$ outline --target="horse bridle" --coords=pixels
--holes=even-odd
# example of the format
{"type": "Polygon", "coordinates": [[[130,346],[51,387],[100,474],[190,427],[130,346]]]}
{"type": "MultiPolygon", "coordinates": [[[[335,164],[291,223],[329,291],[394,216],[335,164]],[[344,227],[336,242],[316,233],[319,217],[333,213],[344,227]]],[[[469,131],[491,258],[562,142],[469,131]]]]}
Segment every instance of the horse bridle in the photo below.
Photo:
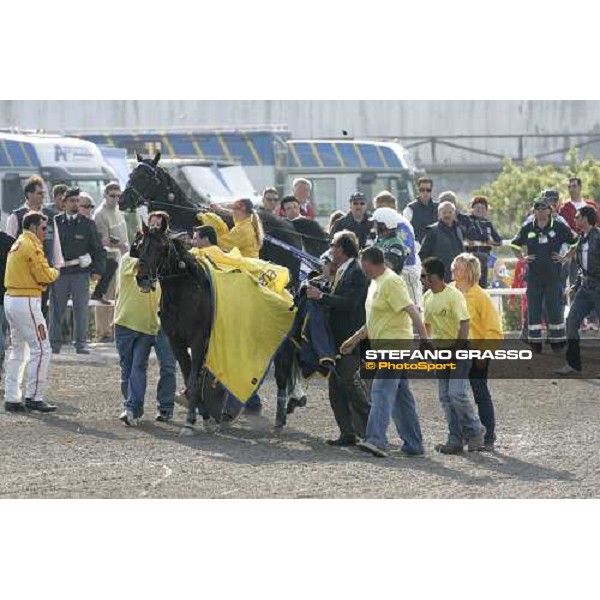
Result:
{"type": "MultiPolygon", "coordinates": [[[[167,242],[167,255],[158,267],[152,270],[148,270],[147,274],[142,280],[140,277],[140,281],[144,281],[148,283],[152,289],[155,289],[155,283],[164,281],[170,279],[179,278],[185,276],[186,264],[181,258],[171,238],[166,234],[167,242]],[[177,273],[167,273],[165,271],[173,261],[172,260],[173,254],[178,268],[181,272],[177,273]]],[[[140,264],[145,263],[140,255],[140,264]]]]}

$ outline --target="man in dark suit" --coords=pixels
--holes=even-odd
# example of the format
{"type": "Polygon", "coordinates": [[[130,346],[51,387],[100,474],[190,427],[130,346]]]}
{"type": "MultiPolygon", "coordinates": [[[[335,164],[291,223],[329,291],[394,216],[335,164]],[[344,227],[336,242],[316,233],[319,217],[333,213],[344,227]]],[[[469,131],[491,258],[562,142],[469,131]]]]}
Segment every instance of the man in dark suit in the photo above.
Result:
{"type": "MultiPolygon", "coordinates": [[[[368,281],[357,259],[359,247],[355,234],[349,231],[340,231],[334,235],[331,244],[331,250],[336,273],[331,292],[323,292],[315,287],[309,286],[307,292],[308,296],[328,308],[329,324],[338,350],[344,341],[365,323],[365,303],[368,287],[368,281]]],[[[340,430],[340,436],[334,440],[328,440],[328,444],[335,446],[346,446],[355,445],[360,438],[364,440],[370,405],[365,389],[359,377],[360,357],[358,347],[351,354],[343,355],[336,360],[336,373],[329,378],[329,397],[336,421],[340,430]]]]}
{"type": "Polygon", "coordinates": [[[94,222],[79,213],[79,188],[72,188],[65,193],[65,212],[57,216],[55,222],[64,258],[60,268],[60,278],[53,284],[51,296],[51,319],[49,329],[49,336],[53,352],[59,354],[62,343],[62,323],[69,298],[72,298],[73,306],[75,337],[75,346],[77,354],[89,354],[87,347],[89,320],[90,279],[97,281],[105,270],[106,260],[106,253],[103,247],[94,222]]]}

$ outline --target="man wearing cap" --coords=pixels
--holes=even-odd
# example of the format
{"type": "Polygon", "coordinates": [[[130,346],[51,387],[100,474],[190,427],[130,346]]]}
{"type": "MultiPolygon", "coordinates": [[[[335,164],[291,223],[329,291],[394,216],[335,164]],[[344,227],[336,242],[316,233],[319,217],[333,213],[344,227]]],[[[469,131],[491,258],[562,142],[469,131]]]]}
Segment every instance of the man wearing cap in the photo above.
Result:
{"type": "Polygon", "coordinates": [[[562,296],[564,286],[561,275],[562,265],[565,259],[561,249],[565,245],[571,246],[578,240],[569,227],[552,216],[550,203],[543,196],[533,201],[534,218],[522,226],[519,232],[511,241],[511,245],[526,248],[525,259],[528,263],[527,278],[528,331],[527,338],[533,349],[541,353],[542,348],[542,324],[544,307],[547,315],[548,338],[554,351],[564,347],[566,336],[562,296]]]}
{"type": "Polygon", "coordinates": [[[331,240],[336,233],[345,230],[350,231],[354,233],[358,240],[360,249],[364,248],[367,244],[369,234],[372,228],[372,222],[367,211],[367,204],[365,195],[361,192],[355,192],[349,197],[350,209],[345,216],[339,219],[334,225],[330,234],[331,240]]]}
{"type": "Polygon", "coordinates": [[[89,325],[89,302],[90,294],[89,287],[90,277],[97,282],[105,268],[106,254],[99,237],[94,222],[79,213],[80,188],[70,188],[65,195],[65,213],[57,216],[55,221],[64,259],[60,272],[60,278],[52,289],[51,302],[50,341],[53,352],[59,353],[63,342],[61,332],[61,326],[69,298],[72,298],[75,330],[75,351],[80,354],[90,354],[86,347],[89,325]]]}
{"type": "Polygon", "coordinates": [[[391,208],[387,207],[383,207],[375,210],[373,214],[373,220],[377,235],[377,238],[374,246],[380,248],[384,255],[385,264],[397,274],[401,275],[406,257],[406,251],[401,239],[397,236],[398,214],[391,208]]]}
{"type": "Polygon", "coordinates": [[[418,197],[407,205],[403,214],[406,219],[412,224],[417,242],[422,243],[426,233],[426,228],[430,225],[436,222],[438,215],[438,203],[433,201],[432,196],[433,182],[432,178],[422,177],[417,181],[418,197]]]}

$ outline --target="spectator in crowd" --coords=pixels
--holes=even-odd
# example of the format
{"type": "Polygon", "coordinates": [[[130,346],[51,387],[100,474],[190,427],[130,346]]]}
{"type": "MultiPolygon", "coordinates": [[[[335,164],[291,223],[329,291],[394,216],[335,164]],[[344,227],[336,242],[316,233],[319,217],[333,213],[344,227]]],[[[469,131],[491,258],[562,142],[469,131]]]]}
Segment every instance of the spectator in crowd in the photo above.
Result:
{"type": "Polygon", "coordinates": [[[41,294],[46,286],[57,280],[60,273],[49,265],[43,250],[43,245],[48,225],[48,218],[40,212],[28,212],[21,221],[23,230],[8,255],[5,277],[6,293],[4,297],[4,308],[11,332],[11,344],[9,356],[6,362],[5,383],[5,411],[10,412],[24,412],[28,409],[43,412],[55,411],[56,407],[46,402],[44,397],[51,354],[46,322],[41,310],[41,294]],[[25,395],[25,404],[22,403],[21,385],[28,355],[27,380],[25,395]]]}
{"type": "Polygon", "coordinates": [[[279,211],[279,193],[275,187],[268,187],[263,191],[262,200],[262,210],[270,213],[276,215],[279,211]]]}
{"type": "Polygon", "coordinates": [[[93,216],[93,210],[95,207],[93,200],[91,196],[85,192],[80,192],[78,208],[79,213],[83,216],[91,220],[93,216]]]}
{"type": "Polygon", "coordinates": [[[290,221],[298,218],[301,216],[299,204],[297,200],[294,196],[284,196],[281,201],[281,213],[283,217],[290,221]]]}
{"type": "Polygon", "coordinates": [[[103,200],[92,216],[101,239],[101,243],[106,252],[106,267],[90,298],[107,306],[97,307],[95,311],[96,337],[99,342],[110,342],[114,340],[112,323],[114,316],[114,310],[110,303],[115,297],[115,289],[116,285],[115,276],[121,256],[128,251],[129,244],[127,226],[123,214],[117,206],[122,192],[118,183],[110,183],[105,186],[103,200]]]}
{"type": "Polygon", "coordinates": [[[438,222],[427,227],[427,232],[420,251],[420,257],[422,261],[431,257],[437,257],[446,265],[445,280],[447,282],[451,281],[451,264],[454,258],[464,250],[464,242],[463,233],[457,222],[456,209],[454,205],[449,201],[445,201],[438,205],[438,210],[439,218],[438,222]]]}
{"type": "Polygon", "coordinates": [[[438,205],[443,202],[451,202],[455,207],[458,212],[458,201],[456,193],[450,190],[447,190],[440,193],[437,201],[438,205]]]}
{"type": "Polygon", "coordinates": [[[4,232],[0,231],[0,375],[2,372],[4,364],[6,341],[6,335],[8,331],[8,323],[5,315],[4,306],[4,297],[6,289],[4,284],[7,258],[15,239],[4,232]]]}
{"type": "Polygon", "coordinates": [[[312,183],[308,179],[300,178],[295,178],[292,184],[292,195],[298,200],[300,212],[300,215],[311,219],[315,219],[316,215],[312,204],[309,200],[312,192],[312,183]]]}
{"type": "Polygon", "coordinates": [[[593,311],[600,315],[600,232],[596,226],[597,222],[597,212],[592,205],[586,204],[577,210],[575,218],[576,228],[580,233],[576,249],[576,263],[579,269],[579,276],[571,291],[575,295],[569,310],[566,327],[567,333],[567,340],[566,365],[555,372],[562,376],[581,371],[582,367],[579,330],[584,319],[593,311]]]}
{"type": "MultiPolygon", "coordinates": [[[[332,258],[336,273],[331,292],[326,293],[314,286],[308,286],[307,296],[328,308],[328,320],[337,349],[347,339],[365,324],[365,304],[368,282],[357,259],[359,249],[357,237],[351,231],[340,231],[335,234],[331,243],[332,258]]],[[[342,355],[336,362],[336,376],[329,377],[329,398],[340,433],[339,438],[326,442],[333,446],[354,446],[360,439],[364,439],[369,410],[369,402],[359,375],[360,358],[357,348],[352,353],[342,355]]]]}
{"type": "Polygon", "coordinates": [[[230,213],[233,217],[233,226],[230,230],[221,217],[213,213],[204,213],[201,217],[202,224],[212,226],[216,231],[218,238],[218,245],[222,250],[229,251],[234,247],[238,248],[242,256],[249,258],[258,258],[263,242],[263,232],[260,220],[253,207],[251,200],[247,199],[242,199],[234,202],[232,211],[220,209],[224,212],[230,213]]]}
{"type": "Polygon", "coordinates": [[[63,212],[64,212],[64,196],[69,187],[65,184],[55,184],[52,189],[52,194],[54,202],[54,208],[55,216],[63,212]]]}
{"type": "MultiPolygon", "coordinates": [[[[478,283],[481,276],[481,263],[477,257],[469,253],[462,253],[455,258],[452,264],[452,271],[456,286],[463,294],[466,300],[469,316],[469,337],[474,348],[482,350],[493,349],[494,340],[503,340],[504,336],[499,313],[496,309],[490,296],[481,287],[478,283]]],[[[485,429],[484,446],[485,450],[492,451],[496,440],[495,429],[495,412],[488,384],[489,359],[475,359],[469,372],[469,379],[475,402],[477,406],[479,418],[485,429]]]]}
{"type": "Polygon", "coordinates": [[[417,242],[421,244],[426,232],[426,228],[437,221],[438,216],[437,203],[432,200],[433,182],[432,178],[422,177],[417,181],[418,197],[407,205],[404,211],[403,215],[412,225],[417,242]]]}
{"type": "Polygon", "coordinates": [[[488,211],[489,207],[488,200],[485,196],[475,196],[471,202],[471,215],[465,218],[463,231],[466,249],[471,252],[480,260],[481,268],[481,279],[479,283],[481,287],[486,288],[488,281],[488,263],[492,248],[492,246],[498,246],[502,244],[502,239],[488,218],[488,211]]]}
{"type": "Polygon", "coordinates": [[[525,223],[510,243],[514,246],[527,248],[525,258],[528,264],[527,273],[527,304],[528,324],[527,339],[535,351],[542,352],[542,320],[544,308],[547,314],[548,337],[553,349],[556,351],[563,347],[566,339],[563,305],[564,282],[561,276],[562,266],[566,255],[560,254],[563,246],[575,244],[576,238],[568,226],[552,218],[550,205],[545,198],[539,198],[534,201],[534,220],[525,223]]]}
{"type": "Polygon", "coordinates": [[[350,210],[334,224],[330,233],[331,239],[338,232],[344,230],[353,232],[358,239],[360,250],[366,246],[372,227],[372,222],[367,211],[367,203],[365,195],[361,192],[355,192],[349,197],[350,210]]]}
{"type": "MultiPolygon", "coordinates": [[[[382,249],[375,247],[364,249],[361,255],[362,268],[370,282],[365,308],[366,312],[366,324],[341,345],[341,353],[346,354],[352,352],[362,341],[369,338],[373,349],[398,349],[398,344],[406,343],[408,350],[412,345],[414,325],[423,341],[427,339],[427,333],[418,311],[413,304],[403,279],[386,266],[382,249]],[[389,340],[395,340],[394,347],[390,347],[389,340]]],[[[378,457],[388,457],[387,430],[392,417],[403,444],[401,451],[408,456],[421,456],[424,452],[422,435],[415,403],[406,374],[402,370],[397,378],[389,378],[384,375],[375,377],[371,390],[371,405],[366,430],[366,439],[358,444],[359,448],[378,457]]],[[[392,210],[383,208],[377,210],[392,210]]]]}
{"type": "MultiPolygon", "coordinates": [[[[397,213],[398,222],[397,233],[403,243],[405,248],[406,256],[401,274],[407,286],[409,294],[415,306],[418,310],[422,312],[422,287],[420,279],[421,271],[421,264],[417,249],[414,231],[412,226],[408,220],[401,214],[397,213]]],[[[375,210],[386,207],[397,211],[397,202],[395,197],[388,191],[384,190],[377,195],[374,200],[375,210]]]]}
{"type": "Polygon", "coordinates": [[[79,214],[79,188],[70,188],[65,194],[65,213],[56,217],[55,222],[64,258],[60,271],[60,277],[52,288],[52,311],[50,327],[50,340],[53,352],[59,353],[62,345],[62,333],[61,328],[69,297],[73,302],[75,344],[76,352],[80,354],[90,354],[86,346],[88,337],[89,323],[90,278],[95,281],[99,280],[105,268],[105,252],[100,242],[97,230],[93,221],[79,214]]]}
{"type": "MultiPolygon", "coordinates": [[[[23,231],[22,222],[25,215],[30,211],[41,212],[46,215],[48,220],[43,243],[44,251],[49,265],[60,267],[62,260],[62,254],[59,237],[55,233],[55,222],[56,210],[52,207],[44,207],[45,189],[44,180],[38,176],[32,176],[27,181],[24,188],[25,202],[23,206],[13,211],[8,218],[6,226],[6,233],[16,239],[23,231]]],[[[44,318],[48,319],[48,303],[51,286],[47,286],[44,291],[41,298],[42,311],[44,318]]]]}
{"type": "Polygon", "coordinates": [[[394,209],[387,207],[383,207],[375,210],[373,214],[373,221],[377,236],[374,246],[380,248],[384,255],[385,264],[393,270],[396,274],[401,275],[406,257],[406,252],[404,244],[398,235],[398,214],[394,209]]]}
{"type": "Polygon", "coordinates": [[[329,220],[327,230],[328,235],[332,235],[332,232],[333,228],[338,221],[343,217],[344,217],[344,212],[340,210],[337,210],[332,213],[331,214],[329,220]]]}
{"type": "MultiPolygon", "coordinates": [[[[428,290],[424,296],[424,320],[428,336],[433,338],[438,349],[462,349],[467,345],[469,334],[469,314],[466,301],[459,289],[445,284],[446,265],[438,258],[432,257],[423,261],[423,283],[428,290]]],[[[453,358],[452,362],[457,366],[454,370],[444,369],[437,370],[439,399],[445,414],[448,427],[447,441],[436,446],[437,451],[446,454],[458,454],[463,452],[466,439],[469,451],[476,451],[484,448],[485,429],[475,411],[475,404],[469,400],[467,389],[467,380],[471,365],[469,360],[453,358]]]]}
{"type": "Polygon", "coordinates": [[[594,200],[584,200],[582,193],[582,180],[577,177],[569,177],[568,184],[569,200],[562,204],[559,208],[558,212],[570,228],[577,233],[582,233],[577,229],[576,212],[586,206],[591,206],[596,211],[597,215],[600,209],[594,200]]]}

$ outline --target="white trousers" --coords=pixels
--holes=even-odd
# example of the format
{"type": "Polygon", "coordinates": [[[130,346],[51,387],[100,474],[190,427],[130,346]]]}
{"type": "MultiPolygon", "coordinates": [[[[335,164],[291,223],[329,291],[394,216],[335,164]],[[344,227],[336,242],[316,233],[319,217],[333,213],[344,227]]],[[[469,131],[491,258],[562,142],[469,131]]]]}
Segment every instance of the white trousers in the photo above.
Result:
{"type": "Polygon", "coordinates": [[[407,286],[409,295],[419,312],[423,313],[423,297],[422,286],[420,278],[421,271],[420,267],[411,266],[409,267],[404,266],[401,275],[407,286]]]}
{"type": "Polygon", "coordinates": [[[29,359],[25,397],[34,400],[43,400],[47,382],[47,377],[51,356],[51,347],[49,342],[47,325],[41,310],[41,298],[27,297],[14,297],[6,294],[4,301],[5,314],[10,327],[11,344],[5,364],[5,402],[20,402],[22,397],[21,386],[26,364],[29,359]]]}

